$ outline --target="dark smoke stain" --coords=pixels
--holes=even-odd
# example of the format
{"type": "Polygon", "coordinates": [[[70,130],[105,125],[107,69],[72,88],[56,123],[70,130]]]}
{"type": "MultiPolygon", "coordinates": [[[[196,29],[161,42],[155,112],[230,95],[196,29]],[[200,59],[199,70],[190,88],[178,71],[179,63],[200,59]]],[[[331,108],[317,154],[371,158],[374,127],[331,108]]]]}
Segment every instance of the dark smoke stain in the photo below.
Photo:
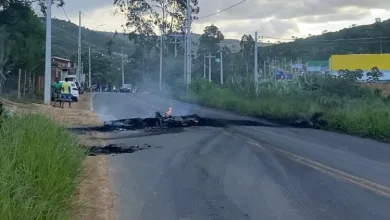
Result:
{"type": "Polygon", "coordinates": [[[307,117],[283,118],[269,118],[270,121],[276,122],[276,124],[272,124],[268,122],[262,122],[258,120],[234,120],[213,118],[201,117],[195,114],[191,115],[164,117],[157,113],[155,117],[147,118],[131,118],[108,121],[105,122],[103,126],[83,128],[72,128],[72,132],[81,132],[94,131],[103,132],[126,131],[142,130],[143,134],[131,134],[128,138],[135,137],[157,135],[169,133],[178,133],[183,131],[183,128],[196,126],[200,127],[204,126],[211,127],[248,126],[279,127],[317,128],[321,128],[324,124],[321,118],[323,114],[321,113],[316,113],[307,117]]]}
{"type": "MultiPolygon", "coordinates": [[[[133,145],[135,146],[131,146],[112,144],[111,144],[101,147],[94,146],[89,148],[88,153],[89,156],[106,155],[125,154],[132,153],[143,150],[149,149],[153,148],[151,147],[153,146],[146,144],[143,146],[133,145]]],[[[159,148],[157,147],[152,147],[155,148],[159,148]]]]}

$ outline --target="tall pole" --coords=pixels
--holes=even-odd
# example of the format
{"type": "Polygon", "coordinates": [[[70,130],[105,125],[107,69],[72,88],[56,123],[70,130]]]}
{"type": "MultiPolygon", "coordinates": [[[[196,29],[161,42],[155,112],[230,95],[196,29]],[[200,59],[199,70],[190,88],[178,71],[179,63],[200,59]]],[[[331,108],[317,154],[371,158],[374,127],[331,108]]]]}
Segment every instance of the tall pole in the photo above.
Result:
{"type": "Polygon", "coordinates": [[[204,74],[203,75],[205,80],[206,78],[206,54],[204,54],[204,74]]]}
{"type": "MultiPolygon", "coordinates": [[[[183,83],[186,84],[187,82],[187,76],[186,78],[187,72],[187,36],[185,33],[184,40],[184,55],[183,60],[184,64],[183,73],[183,83]]],[[[187,26],[187,21],[186,24],[187,26]]]]}
{"type": "Polygon", "coordinates": [[[177,37],[175,34],[174,43],[174,49],[175,59],[177,56],[177,37]]]}
{"type": "MultiPolygon", "coordinates": [[[[18,81],[18,98],[20,101],[21,97],[21,76],[22,78],[21,74],[22,70],[20,69],[19,68],[18,81]]],[[[46,85],[46,82],[45,83],[46,85]]]]}
{"type": "Polygon", "coordinates": [[[185,34],[184,39],[184,55],[183,60],[184,64],[183,73],[183,83],[186,84],[187,84],[187,34],[185,34]]]}
{"type": "Polygon", "coordinates": [[[208,79],[210,83],[211,81],[211,66],[212,68],[211,58],[215,58],[215,56],[211,56],[211,55],[210,51],[207,57],[206,55],[205,58],[208,58],[209,64],[209,72],[208,79]]]}
{"type": "Polygon", "coordinates": [[[258,92],[258,61],[257,56],[258,44],[257,40],[258,42],[258,34],[256,30],[255,34],[254,45],[255,43],[254,48],[254,80],[256,88],[256,95],[258,92]]]}
{"type": "Polygon", "coordinates": [[[78,42],[78,64],[77,73],[76,77],[78,82],[80,82],[81,66],[81,62],[82,64],[81,59],[81,13],[83,12],[79,11],[79,25],[78,42]]]}
{"type": "Polygon", "coordinates": [[[89,75],[88,73],[89,78],[88,81],[88,85],[91,92],[91,87],[92,89],[91,84],[91,71],[92,73],[91,68],[91,46],[89,46],[89,69],[88,67],[89,71],[89,75]]]}
{"type": "Polygon", "coordinates": [[[51,0],[47,0],[46,22],[46,48],[45,55],[45,76],[44,103],[46,104],[50,104],[51,96],[51,10],[52,4],[51,0]]]}
{"type": "Polygon", "coordinates": [[[223,77],[224,79],[223,74],[223,57],[222,46],[220,43],[220,83],[223,84],[223,77]]]}
{"type": "Polygon", "coordinates": [[[191,5],[191,1],[189,0],[187,0],[187,39],[187,84],[188,86],[191,82],[191,62],[192,54],[191,45],[192,41],[191,32],[191,14],[192,10],[191,5]]]}
{"type": "Polygon", "coordinates": [[[176,59],[177,55],[177,45],[178,43],[177,38],[183,36],[179,34],[173,34],[169,36],[173,36],[174,38],[174,42],[170,42],[174,44],[174,55],[176,59]]]}
{"type": "Polygon", "coordinates": [[[211,81],[211,55],[210,52],[208,57],[209,59],[209,74],[208,77],[210,83],[211,81]]]}
{"type": "Polygon", "coordinates": [[[163,61],[162,63],[163,59],[163,27],[161,27],[160,42],[160,63],[159,80],[159,88],[161,92],[163,88],[162,87],[162,75],[163,61]]]}
{"type": "Polygon", "coordinates": [[[124,57],[123,48],[122,46],[121,61],[121,65],[122,79],[122,87],[125,83],[124,74],[124,57]]]}

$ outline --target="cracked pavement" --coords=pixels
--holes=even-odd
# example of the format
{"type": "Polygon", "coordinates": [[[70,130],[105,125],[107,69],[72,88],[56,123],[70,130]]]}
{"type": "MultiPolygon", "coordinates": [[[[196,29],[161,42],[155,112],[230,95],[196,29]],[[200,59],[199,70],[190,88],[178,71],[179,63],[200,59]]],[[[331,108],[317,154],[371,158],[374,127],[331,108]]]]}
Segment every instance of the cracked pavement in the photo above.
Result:
{"type": "Polygon", "coordinates": [[[299,128],[279,127],[257,119],[241,116],[228,112],[201,107],[147,94],[96,93],[92,98],[93,108],[102,120],[111,120],[136,117],[153,117],[156,111],[163,111],[171,107],[174,115],[196,114],[200,116],[233,120],[254,120],[260,123],[256,126],[234,125],[226,127],[190,127],[159,133],[145,134],[141,131],[130,131],[112,132],[106,140],[107,144],[151,145],[152,149],[132,153],[109,156],[111,176],[115,193],[115,207],[121,220],[204,220],[208,219],[223,220],[258,219],[271,220],[297,220],[328,219],[353,220],[390,219],[390,145],[374,141],[320,130],[299,128]]]}

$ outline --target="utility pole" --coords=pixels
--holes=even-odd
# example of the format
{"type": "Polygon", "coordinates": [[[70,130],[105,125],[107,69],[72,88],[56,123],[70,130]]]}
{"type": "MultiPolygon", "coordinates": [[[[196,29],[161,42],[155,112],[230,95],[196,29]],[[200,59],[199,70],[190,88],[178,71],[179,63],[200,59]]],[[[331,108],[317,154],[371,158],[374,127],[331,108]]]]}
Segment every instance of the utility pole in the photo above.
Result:
{"type": "Polygon", "coordinates": [[[52,4],[51,0],[47,0],[46,21],[46,41],[45,50],[46,48],[45,55],[45,78],[44,97],[44,103],[46,104],[50,104],[51,96],[51,12],[52,4]]]}
{"type": "Polygon", "coordinates": [[[258,42],[258,34],[256,30],[255,35],[254,44],[255,42],[254,49],[254,81],[256,85],[255,84],[256,91],[256,95],[258,92],[258,61],[257,56],[258,44],[257,40],[258,42]]]}
{"type": "Polygon", "coordinates": [[[76,77],[78,82],[80,82],[81,66],[81,62],[82,64],[81,59],[81,16],[82,12],[80,10],[79,13],[79,25],[78,42],[78,64],[77,73],[76,77]]]}
{"type": "Polygon", "coordinates": [[[121,58],[121,65],[122,79],[122,87],[125,83],[124,74],[124,56],[123,47],[120,49],[122,49],[121,58]]]}
{"type": "Polygon", "coordinates": [[[206,54],[204,54],[204,74],[203,75],[205,80],[206,78],[206,54]]]}
{"type": "Polygon", "coordinates": [[[223,73],[223,50],[222,45],[223,44],[219,43],[220,49],[220,83],[223,84],[223,78],[224,80],[223,73]]]}
{"type": "MultiPolygon", "coordinates": [[[[20,101],[21,97],[21,74],[22,70],[20,69],[19,68],[18,81],[18,98],[20,101]]],[[[46,85],[46,82],[45,83],[46,85]]]]}
{"type": "Polygon", "coordinates": [[[211,66],[212,66],[211,62],[211,58],[215,58],[215,56],[211,56],[211,54],[210,52],[208,56],[206,56],[209,60],[209,72],[208,79],[210,83],[211,81],[211,66]]]}
{"type": "Polygon", "coordinates": [[[177,56],[177,46],[178,42],[177,39],[178,37],[182,37],[182,35],[180,34],[173,34],[169,36],[174,37],[174,42],[170,42],[174,44],[174,49],[175,59],[177,56]]]}
{"type": "Polygon", "coordinates": [[[185,20],[184,25],[184,47],[183,64],[184,64],[183,71],[183,83],[186,84],[187,80],[186,73],[187,75],[187,37],[186,30],[187,24],[187,20],[185,20]]]}
{"type": "Polygon", "coordinates": [[[160,37],[160,63],[159,80],[159,88],[161,92],[163,88],[162,87],[162,75],[163,69],[162,71],[163,65],[163,61],[162,63],[163,59],[163,35],[164,33],[163,26],[160,27],[161,32],[160,37]]]}
{"type": "Polygon", "coordinates": [[[192,54],[191,45],[192,41],[191,30],[191,21],[192,23],[191,16],[192,9],[191,6],[191,0],[187,0],[187,39],[187,60],[187,70],[186,68],[187,74],[187,85],[189,86],[191,82],[191,64],[192,54]]]}
{"type": "Polygon", "coordinates": [[[92,73],[91,68],[91,46],[89,46],[89,72],[88,79],[89,77],[88,82],[88,84],[90,92],[91,92],[91,87],[92,89],[91,84],[91,71],[92,73]]]}

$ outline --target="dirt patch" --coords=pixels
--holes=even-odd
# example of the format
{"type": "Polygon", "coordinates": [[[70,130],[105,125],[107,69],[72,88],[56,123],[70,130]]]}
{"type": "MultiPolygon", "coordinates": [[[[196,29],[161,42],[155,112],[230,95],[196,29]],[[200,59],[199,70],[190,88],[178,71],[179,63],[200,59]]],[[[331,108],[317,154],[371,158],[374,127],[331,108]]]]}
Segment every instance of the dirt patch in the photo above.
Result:
{"type": "MultiPolygon", "coordinates": [[[[83,209],[79,216],[84,220],[112,220],[116,218],[113,209],[113,200],[110,181],[109,180],[109,167],[108,158],[103,156],[97,156],[95,157],[88,157],[84,162],[84,175],[85,177],[78,190],[78,199],[83,209]]],[[[98,126],[102,124],[98,117],[94,112],[90,110],[90,94],[83,94],[78,103],[74,103],[71,108],[67,108],[67,105],[62,109],[56,107],[46,106],[40,106],[42,111],[48,111],[60,122],[69,127],[98,126]]],[[[106,134],[91,131],[79,136],[81,143],[86,146],[102,146],[105,144],[103,140],[105,138],[106,134]]]]}
{"type": "MultiPolygon", "coordinates": [[[[74,211],[74,219],[91,220],[115,220],[116,216],[113,209],[113,199],[109,175],[109,167],[108,158],[103,156],[96,156],[94,157],[88,157],[84,162],[84,167],[83,180],[77,190],[77,202],[80,208],[74,211]]],[[[35,104],[22,104],[13,102],[6,100],[1,100],[4,104],[6,109],[14,113],[42,113],[51,117],[58,122],[69,128],[76,127],[89,127],[100,126],[103,124],[95,113],[90,110],[90,102],[91,94],[83,94],[80,98],[79,102],[72,104],[72,108],[68,108],[67,103],[63,109],[47,105],[35,104]]],[[[106,134],[93,131],[77,135],[82,145],[87,146],[105,146],[104,141],[106,134]]]]}

